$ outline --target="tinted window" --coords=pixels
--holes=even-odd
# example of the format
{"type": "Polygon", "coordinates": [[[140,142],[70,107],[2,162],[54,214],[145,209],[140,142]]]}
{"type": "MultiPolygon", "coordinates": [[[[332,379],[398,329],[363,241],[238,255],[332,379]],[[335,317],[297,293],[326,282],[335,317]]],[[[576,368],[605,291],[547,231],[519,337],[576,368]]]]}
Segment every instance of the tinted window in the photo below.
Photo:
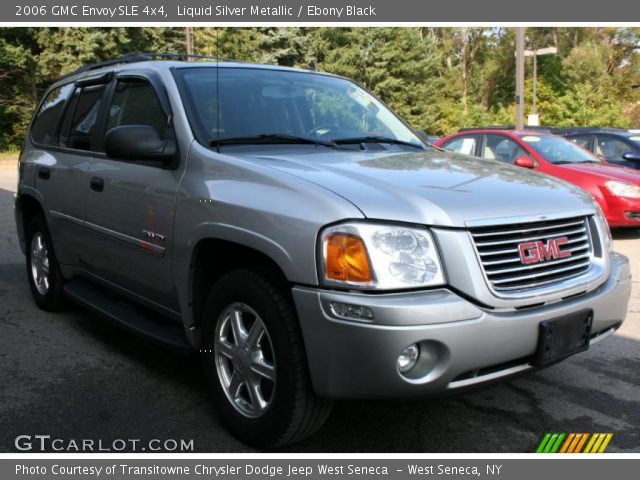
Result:
{"type": "Polygon", "coordinates": [[[614,161],[623,162],[622,154],[632,151],[632,147],[622,140],[612,136],[597,136],[596,147],[596,154],[608,161],[616,162],[614,161]]]}
{"type": "Polygon", "coordinates": [[[109,110],[109,116],[107,124],[107,131],[118,126],[129,125],[149,125],[155,128],[161,138],[164,137],[165,131],[167,127],[167,117],[163,110],[160,102],[154,89],[150,83],[144,80],[134,79],[128,79],[124,80],[119,80],[113,100],[109,110]]]}
{"type": "Polygon", "coordinates": [[[58,128],[60,121],[66,102],[74,87],[70,84],[52,90],[46,97],[34,120],[31,130],[31,135],[34,142],[39,144],[48,145],[52,145],[56,144],[58,128]]]}
{"type": "Polygon", "coordinates": [[[61,125],[60,130],[58,141],[58,145],[62,147],[66,147],[68,145],[69,135],[71,124],[75,109],[81,90],[81,88],[76,88],[73,93],[71,97],[68,101],[68,106],[65,111],[64,117],[61,121],[61,125]]]}
{"type": "Polygon", "coordinates": [[[463,137],[458,137],[444,144],[443,147],[444,149],[455,152],[468,155],[475,155],[478,138],[477,136],[461,136],[463,137]]]}
{"type": "Polygon", "coordinates": [[[525,151],[513,140],[504,136],[488,134],[486,137],[485,145],[483,153],[483,158],[495,160],[505,163],[513,164],[518,157],[527,155],[525,151]]]}
{"type": "Polygon", "coordinates": [[[74,149],[87,150],[91,150],[92,141],[96,126],[102,97],[106,86],[101,84],[82,87],[73,109],[70,129],[68,137],[67,146],[74,149]]]}
{"type": "Polygon", "coordinates": [[[576,136],[568,137],[568,139],[580,147],[588,149],[589,148],[590,136],[586,135],[584,136],[576,136]]]}

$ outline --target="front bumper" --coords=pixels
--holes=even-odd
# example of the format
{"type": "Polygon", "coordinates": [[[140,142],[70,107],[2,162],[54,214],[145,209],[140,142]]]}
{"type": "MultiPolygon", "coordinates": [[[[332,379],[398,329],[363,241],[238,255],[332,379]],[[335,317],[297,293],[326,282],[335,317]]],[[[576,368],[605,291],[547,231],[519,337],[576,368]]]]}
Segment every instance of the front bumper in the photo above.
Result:
{"type": "Polygon", "coordinates": [[[619,227],[640,227],[640,199],[627,198],[608,195],[605,199],[606,204],[603,209],[609,226],[614,228],[619,227]]]}
{"type": "Polygon", "coordinates": [[[313,386],[318,395],[329,398],[396,398],[432,395],[490,381],[532,368],[528,360],[536,351],[539,322],[591,308],[594,313],[591,344],[612,333],[625,318],[631,289],[631,278],[628,258],[618,254],[612,254],[610,276],[606,282],[593,291],[549,305],[521,310],[497,311],[480,307],[445,289],[418,292],[377,295],[334,291],[295,286],[293,293],[303,334],[313,386]],[[435,367],[422,377],[409,379],[401,375],[396,368],[396,360],[401,351],[412,343],[418,343],[437,358],[435,367]],[[374,320],[366,323],[336,318],[329,310],[330,301],[366,306],[374,312],[374,320]]]}

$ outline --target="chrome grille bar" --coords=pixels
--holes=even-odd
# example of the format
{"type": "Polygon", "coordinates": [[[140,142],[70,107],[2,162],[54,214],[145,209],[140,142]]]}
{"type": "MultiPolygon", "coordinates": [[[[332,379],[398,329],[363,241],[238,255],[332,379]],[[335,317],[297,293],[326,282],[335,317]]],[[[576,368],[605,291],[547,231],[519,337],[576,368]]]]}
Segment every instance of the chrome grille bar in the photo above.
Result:
{"type": "Polygon", "coordinates": [[[583,217],[564,219],[558,219],[520,224],[478,227],[469,229],[488,283],[496,291],[523,291],[558,282],[581,275],[589,270],[593,253],[587,219],[583,217]],[[562,252],[568,252],[572,255],[568,257],[547,258],[547,254],[543,255],[540,262],[524,263],[520,256],[519,246],[524,243],[534,243],[526,249],[537,248],[539,241],[545,249],[550,240],[566,238],[560,247],[562,252]]]}

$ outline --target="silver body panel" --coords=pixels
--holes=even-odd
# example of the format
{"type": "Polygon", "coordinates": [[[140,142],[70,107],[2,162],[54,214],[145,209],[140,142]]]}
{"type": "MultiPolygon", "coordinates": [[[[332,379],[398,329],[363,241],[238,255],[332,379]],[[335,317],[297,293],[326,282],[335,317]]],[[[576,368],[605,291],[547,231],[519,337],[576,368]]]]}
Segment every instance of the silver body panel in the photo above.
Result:
{"type": "MultiPolygon", "coordinates": [[[[194,324],[191,277],[193,256],[199,242],[209,239],[224,240],[255,249],[275,261],[290,282],[303,333],[314,387],[319,394],[335,398],[412,396],[431,394],[455,388],[454,378],[464,372],[518,359],[533,354],[539,321],[588,308],[594,309],[594,332],[619,325],[625,317],[630,288],[628,261],[622,256],[595,255],[586,275],[519,294],[497,293],[490,288],[467,228],[577,216],[594,217],[594,201],[583,191],[562,181],[504,164],[438,151],[411,152],[395,146],[385,151],[352,151],[315,146],[223,147],[219,153],[196,142],[170,68],[183,64],[172,62],[145,62],[125,68],[152,71],[162,80],[170,103],[180,157],[176,170],[168,170],[86,154],[39,148],[28,137],[21,162],[16,214],[20,235],[24,230],[20,215],[21,198],[29,196],[42,204],[66,279],[86,274],[150,306],[180,319],[190,343],[197,349],[200,344],[199,329],[194,324]],[[317,264],[317,234],[329,224],[353,219],[401,222],[431,228],[439,248],[448,285],[439,289],[373,295],[327,289],[320,286],[317,264]],[[399,351],[417,340],[438,343],[444,361],[427,377],[419,381],[406,381],[394,369],[399,351]],[[375,322],[364,324],[331,317],[327,305],[332,300],[368,306],[375,312],[375,322]],[[88,187],[92,174],[105,178],[105,192],[95,193],[88,187]],[[44,183],[36,177],[39,166],[53,167],[51,178],[44,183]]],[[[602,245],[605,233],[597,225],[589,232],[602,245]]]]}

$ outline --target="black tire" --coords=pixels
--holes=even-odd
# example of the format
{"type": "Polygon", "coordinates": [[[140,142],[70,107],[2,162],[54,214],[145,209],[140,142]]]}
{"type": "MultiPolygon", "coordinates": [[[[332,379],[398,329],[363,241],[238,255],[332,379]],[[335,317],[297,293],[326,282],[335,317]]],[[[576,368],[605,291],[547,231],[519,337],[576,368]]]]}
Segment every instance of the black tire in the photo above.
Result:
{"type": "Polygon", "coordinates": [[[54,250],[47,224],[44,215],[38,214],[32,218],[27,227],[26,232],[26,262],[29,285],[35,302],[40,309],[47,311],[54,311],[60,309],[64,304],[63,285],[64,281],[54,250]],[[47,254],[49,271],[47,276],[48,280],[48,287],[45,292],[39,291],[33,271],[32,266],[32,241],[36,235],[39,235],[45,245],[47,254]]]}
{"type": "Polygon", "coordinates": [[[316,397],[311,385],[301,331],[286,282],[279,280],[280,276],[267,267],[235,270],[224,275],[212,288],[206,301],[203,323],[203,349],[201,353],[206,380],[222,422],[235,436],[247,444],[262,448],[273,448],[302,440],[322,427],[331,412],[332,401],[316,397]],[[215,338],[216,326],[227,307],[237,302],[248,306],[260,316],[272,344],[276,370],[276,380],[270,403],[263,414],[256,418],[249,418],[238,411],[228,398],[219,380],[215,357],[215,338]]]}

